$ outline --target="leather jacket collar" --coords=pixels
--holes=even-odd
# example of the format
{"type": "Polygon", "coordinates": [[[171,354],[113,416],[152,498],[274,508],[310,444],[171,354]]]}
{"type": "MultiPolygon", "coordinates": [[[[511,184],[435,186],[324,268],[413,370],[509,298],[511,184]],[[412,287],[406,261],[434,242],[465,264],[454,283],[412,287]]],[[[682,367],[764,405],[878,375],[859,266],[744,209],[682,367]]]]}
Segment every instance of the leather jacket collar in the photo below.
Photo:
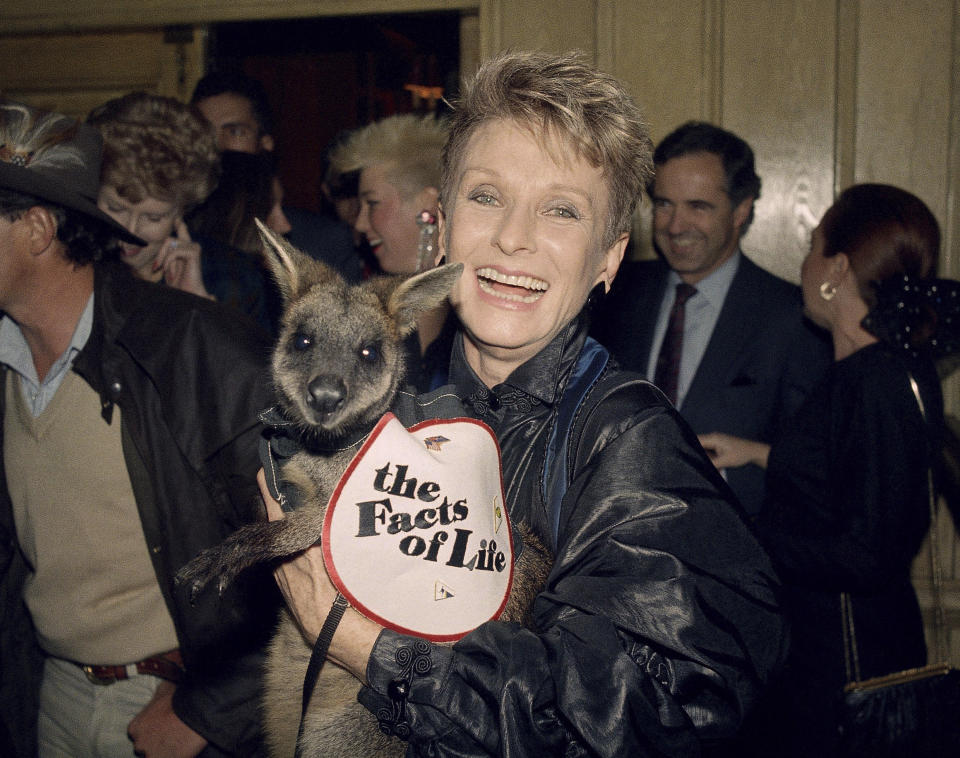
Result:
{"type": "Polygon", "coordinates": [[[540,404],[550,407],[556,402],[565,377],[579,354],[587,335],[587,318],[581,314],[560,331],[548,345],[536,355],[513,371],[505,382],[489,389],[467,363],[463,345],[464,336],[462,332],[455,338],[451,355],[450,380],[457,390],[457,394],[481,417],[502,420],[507,409],[524,414],[540,404]]]}

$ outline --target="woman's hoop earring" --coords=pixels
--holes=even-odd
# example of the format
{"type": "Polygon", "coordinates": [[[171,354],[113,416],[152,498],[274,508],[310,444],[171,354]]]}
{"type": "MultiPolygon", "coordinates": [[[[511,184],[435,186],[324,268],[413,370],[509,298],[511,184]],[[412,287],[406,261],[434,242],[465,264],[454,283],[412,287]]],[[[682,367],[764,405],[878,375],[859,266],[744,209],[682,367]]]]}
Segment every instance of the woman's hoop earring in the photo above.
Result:
{"type": "Polygon", "coordinates": [[[825,282],[821,284],[819,291],[822,298],[826,301],[832,300],[837,291],[837,287],[828,282],[825,282]]]}

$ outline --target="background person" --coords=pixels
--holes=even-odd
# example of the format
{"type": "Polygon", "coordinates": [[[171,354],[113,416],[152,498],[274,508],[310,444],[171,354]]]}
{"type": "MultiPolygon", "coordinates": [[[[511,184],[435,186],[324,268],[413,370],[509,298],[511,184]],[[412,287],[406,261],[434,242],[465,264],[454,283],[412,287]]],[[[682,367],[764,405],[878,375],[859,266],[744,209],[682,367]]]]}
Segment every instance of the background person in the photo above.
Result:
{"type": "MultiPolygon", "coordinates": [[[[829,346],[802,318],[799,288],[766,272],[742,254],[740,244],[752,220],[761,185],[750,146],[737,135],[705,122],[688,122],[664,138],[654,151],[655,175],[647,189],[653,202],[653,234],[658,260],[626,262],[594,318],[593,335],[612,352],[624,368],[639,372],[662,388],[694,430],[699,433],[718,431],[770,442],[776,437],[829,363],[829,346]],[[679,320],[673,317],[678,291],[688,291],[679,320]],[[681,330],[677,339],[668,339],[674,323],[681,330]]],[[[763,500],[764,471],[753,464],[725,471],[726,479],[749,514],[756,517],[763,500]]]]}
{"type": "MultiPolygon", "coordinates": [[[[365,237],[382,274],[411,274],[434,265],[437,240],[435,233],[425,232],[417,220],[423,212],[434,218],[438,212],[441,150],[446,138],[446,124],[430,116],[406,114],[387,117],[351,133],[331,151],[330,166],[338,176],[359,171],[358,190],[360,205],[354,228],[365,237]]],[[[416,333],[409,338],[408,382],[421,391],[427,391],[445,383],[451,343],[456,330],[455,319],[449,316],[449,308],[445,305],[420,316],[416,333]]]]}
{"type": "Polygon", "coordinates": [[[191,236],[184,217],[214,190],[220,175],[219,156],[210,127],[196,111],[174,99],[137,91],[107,102],[90,113],[86,121],[96,127],[103,137],[104,149],[98,206],[121,225],[147,242],[144,246],[123,243],[122,258],[142,280],[163,281],[170,286],[223,303],[266,325],[263,278],[254,262],[223,247],[204,250],[191,236]]]}
{"type": "Polygon", "coordinates": [[[174,586],[174,573],[191,558],[252,519],[260,430],[256,414],[271,402],[266,362],[269,347],[259,334],[208,301],[136,278],[118,259],[117,242],[142,243],[94,205],[100,178],[100,138],[95,129],[64,116],[0,101],[0,369],[0,413],[2,417],[0,499],[0,720],[19,757],[50,756],[230,756],[256,754],[260,747],[258,695],[263,646],[275,618],[277,594],[268,574],[252,574],[221,598],[214,591],[191,605],[188,589],[174,586]]]}
{"type": "MultiPolygon", "coordinates": [[[[277,146],[273,135],[274,117],[265,89],[260,82],[238,71],[212,71],[199,80],[191,97],[191,101],[215,129],[219,149],[253,153],[274,151],[277,146]]],[[[291,225],[288,237],[295,246],[315,258],[335,268],[349,281],[359,281],[362,266],[355,252],[349,227],[328,215],[286,205],[283,210],[291,225]]]]}
{"type": "Polygon", "coordinates": [[[133,268],[139,277],[151,281],[160,281],[202,297],[211,297],[202,278],[200,247],[191,241],[183,217],[185,212],[203,200],[215,188],[219,174],[219,157],[209,129],[196,114],[176,100],[144,93],[133,93],[104,103],[89,114],[87,121],[99,130],[104,140],[104,156],[98,206],[130,231],[148,242],[144,247],[125,243],[122,252],[124,261],[133,268]]]}
{"type": "Polygon", "coordinates": [[[290,225],[284,214],[282,204],[282,188],[276,178],[275,161],[269,153],[254,154],[225,150],[220,156],[220,177],[216,187],[205,200],[188,215],[187,222],[194,235],[217,241],[224,245],[243,251],[258,261],[262,256],[262,244],[254,219],[259,218],[276,233],[282,235],[289,231],[290,225]]]}
{"type": "Polygon", "coordinates": [[[266,92],[260,82],[239,72],[223,71],[210,73],[199,79],[190,100],[213,127],[219,149],[251,153],[273,151],[275,144],[273,136],[273,115],[266,92]]]}
{"type": "Polygon", "coordinates": [[[254,219],[260,219],[277,234],[283,235],[291,230],[282,205],[282,188],[277,177],[275,164],[272,154],[225,151],[221,154],[221,173],[217,187],[202,204],[193,210],[186,219],[194,237],[202,244],[205,251],[221,259],[230,259],[242,255],[255,265],[261,279],[263,327],[273,335],[277,336],[282,308],[282,301],[278,287],[264,262],[262,241],[254,219]]]}
{"type": "MultiPolygon", "coordinates": [[[[935,279],[940,243],[938,223],[923,202],[903,190],[886,185],[866,184],[847,188],[823,216],[801,270],[806,315],[831,333],[835,361],[783,434],[773,445],[716,434],[701,438],[719,466],[736,467],[750,461],[767,469],[767,498],[760,520],[760,533],[784,582],[786,606],[792,623],[792,644],[787,674],[781,688],[772,693],[761,725],[769,734],[765,754],[837,756],[840,693],[846,682],[840,606],[840,592],[849,593],[854,616],[861,680],[924,665],[926,654],[921,617],[909,570],[929,526],[927,471],[936,464],[943,421],[940,388],[932,357],[942,350],[960,350],[958,321],[937,320],[935,299],[949,300],[950,286],[935,279]],[[910,376],[919,384],[926,420],[911,389],[910,376]]],[[[960,289],[952,282],[956,314],[960,289]]]]}
{"type": "MultiPolygon", "coordinates": [[[[425,645],[415,667],[399,665],[414,642],[348,610],[330,644],[330,658],[353,672],[362,685],[360,700],[392,734],[409,727],[410,755],[562,755],[638,756],[699,754],[700,745],[733,734],[778,660],[785,640],[772,569],[744,522],[731,494],[684,423],[657,389],[609,367],[581,411],[588,421],[579,442],[569,450],[571,470],[555,533],[540,487],[553,418],[582,355],[597,355],[596,342],[588,342],[583,307],[594,287],[608,287],[616,274],[642,187],[652,172],[649,135],[636,106],[618,81],[569,56],[514,52],[485,62],[457,103],[443,159],[441,253],[466,267],[450,298],[462,324],[451,358],[451,383],[469,410],[495,430],[501,447],[506,501],[512,520],[527,522],[555,552],[555,566],[533,609],[536,631],[494,621],[483,624],[452,647],[425,645]]],[[[280,568],[277,577],[309,640],[315,640],[336,594],[316,547],[280,568]]],[[[283,517],[277,503],[265,497],[272,518],[283,517]]]]}

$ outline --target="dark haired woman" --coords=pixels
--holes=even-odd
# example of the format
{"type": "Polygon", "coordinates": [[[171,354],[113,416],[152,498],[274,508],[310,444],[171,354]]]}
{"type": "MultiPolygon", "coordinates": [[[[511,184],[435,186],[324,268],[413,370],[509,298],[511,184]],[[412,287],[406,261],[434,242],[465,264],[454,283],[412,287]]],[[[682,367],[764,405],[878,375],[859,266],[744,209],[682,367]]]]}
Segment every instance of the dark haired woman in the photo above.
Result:
{"type": "Polygon", "coordinates": [[[753,462],[767,467],[767,499],[760,518],[761,535],[785,585],[785,609],[792,623],[792,650],[782,693],[775,701],[776,718],[765,718],[779,755],[828,756],[837,755],[840,693],[848,678],[842,629],[841,594],[849,598],[855,628],[860,680],[926,664],[926,653],[921,616],[909,569],[930,524],[927,472],[935,462],[942,419],[942,397],[933,358],[956,350],[960,289],[955,282],[935,280],[940,241],[938,223],[923,202],[909,193],[888,185],[863,184],[845,190],[814,231],[801,276],[806,314],[831,333],[835,362],[794,419],[789,430],[773,445],[713,434],[700,437],[719,467],[753,462]],[[915,381],[923,411],[911,385],[915,381]]]}

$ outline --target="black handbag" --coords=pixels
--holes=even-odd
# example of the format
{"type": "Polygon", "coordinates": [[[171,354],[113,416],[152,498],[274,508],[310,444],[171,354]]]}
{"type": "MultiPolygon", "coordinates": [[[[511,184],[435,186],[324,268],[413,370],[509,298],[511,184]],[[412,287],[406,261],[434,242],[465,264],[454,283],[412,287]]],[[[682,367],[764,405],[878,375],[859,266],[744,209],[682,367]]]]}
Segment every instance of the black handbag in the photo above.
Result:
{"type": "Polygon", "coordinates": [[[881,677],[849,683],[845,689],[841,723],[841,756],[853,758],[902,758],[908,756],[918,758],[955,758],[960,752],[960,672],[944,663],[899,672],[881,677]]]}
{"type": "MultiPolygon", "coordinates": [[[[848,758],[890,758],[908,756],[916,758],[951,758],[960,755],[960,673],[947,662],[936,663],[861,681],[851,600],[847,593],[841,593],[841,612],[847,683],[844,689],[840,728],[841,749],[839,754],[848,758]]],[[[936,660],[946,661],[946,631],[941,590],[942,575],[937,550],[937,513],[932,473],[927,471],[931,517],[930,542],[935,613],[936,660]]],[[[911,375],[911,386],[923,414],[924,408],[916,382],[911,375]]]]}

